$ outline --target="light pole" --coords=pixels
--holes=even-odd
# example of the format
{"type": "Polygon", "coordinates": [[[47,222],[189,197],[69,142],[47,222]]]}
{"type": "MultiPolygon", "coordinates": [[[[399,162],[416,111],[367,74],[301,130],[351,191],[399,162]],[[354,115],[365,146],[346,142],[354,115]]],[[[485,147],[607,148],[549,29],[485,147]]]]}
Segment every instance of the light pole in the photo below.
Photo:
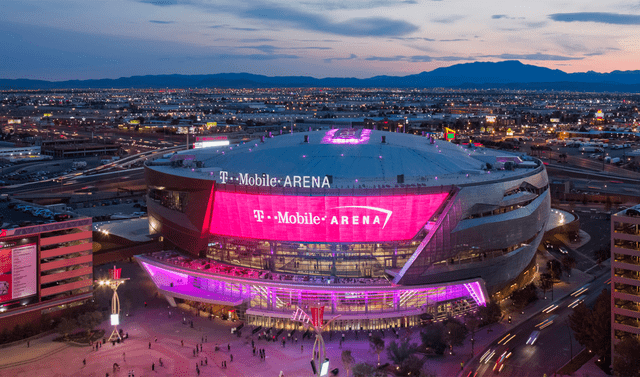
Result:
{"type": "Polygon", "coordinates": [[[323,363],[328,360],[326,357],[326,349],[322,334],[323,330],[329,327],[329,324],[341,316],[341,314],[333,318],[323,325],[324,306],[311,307],[312,317],[311,317],[299,307],[297,309],[292,316],[292,320],[300,322],[306,325],[315,332],[316,337],[312,351],[312,359],[311,361],[314,373],[318,377],[327,375],[327,373],[323,374],[323,363]]]}
{"type": "Polygon", "coordinates": [[[113,294],[111,302],[111,319],[110,317],[111,324],[114,328],[113,331],[107,341],[113,341],[121,339],[118,329],[119,321],[120,305],[119,298],[117,292],[118,287],[127,280],[130,278],[121,278],[121,269],[117,269],[114,265],[114,268],[109,270],[110,279],[97,281],[100,286],[107,286],[113,290],[113,294]]]}
{"type": "Polygon", "coordinates": [[[570,355],[571,357],[570,362],[572,361],[573,357],[572,347],[572,343],[571,328],[568,321],[569,321],[567,318],[566,323],[567,327],[569,331],[570,349],[570,355]]]}

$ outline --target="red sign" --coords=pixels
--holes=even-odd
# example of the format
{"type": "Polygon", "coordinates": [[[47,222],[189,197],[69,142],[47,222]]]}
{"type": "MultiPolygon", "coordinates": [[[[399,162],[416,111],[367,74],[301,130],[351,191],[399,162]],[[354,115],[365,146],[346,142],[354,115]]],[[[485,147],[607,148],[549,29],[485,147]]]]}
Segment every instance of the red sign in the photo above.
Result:
{"type": "Polygon", "coordinates": [[[311,307],[312,318],[311,322],[313,326],[318,327],[322,326],[323,321],[324,307],[325,306],[322,306],[318,307],[311,307]]]}
{"type": "Polygon", "coordinates": [[[117,280],[121,278],[121,269],[116,269],[114,265],[114,269],[109,269],[109,273],[112,279],[117,280]]]}
{"type": "Polygon", "coordinates": [[[0,237],[6,237],[6,229],[2,229],[1,231],[0,229],[0,237]]]}
{"type": "Polygon", "coordinates": [[[214,193],[214,207],[210,229],[212,234],[236,237],[271,240],[309,242],[381,242],[409,240],[414,237],[433,215],[447,197],[448,193],[400,196],[324,196],[304,196],[258,195],[220,191],[214,193]]]}

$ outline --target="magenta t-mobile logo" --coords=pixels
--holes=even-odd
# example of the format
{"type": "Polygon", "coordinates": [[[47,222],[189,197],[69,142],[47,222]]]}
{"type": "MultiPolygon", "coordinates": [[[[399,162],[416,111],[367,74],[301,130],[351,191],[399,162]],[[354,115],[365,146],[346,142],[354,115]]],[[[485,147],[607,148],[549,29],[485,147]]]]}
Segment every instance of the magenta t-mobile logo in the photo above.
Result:
{"type": "Polygon", "coordinates": [[[264,217],[264,211],[260,210],[255,210],[253,211],[254,217],[257,221],[258,222],[263,222],[264,217]]]}
{"type": "Polygon", "coordinates": [[[262,223],[265,219],[274,221],[279,224],[290,224],[313,225],[318,225],[326,221],[331,225],[381,225],[383,230],[392,215],[393,211],[377,207],[365,206],[343,206],[331,208],[330,210],[339,209],[345,209],[349,208],[370,210],[380,212],[387,216],[371,215],[345,215],[341,214],[329,215],[317,215],[312,212],[306,212],[302,213],[285,211],[286,212],[276,211],[277,215],[265,215],[264,210],[253,210],[253,216],[256,221],[262,223]]]}

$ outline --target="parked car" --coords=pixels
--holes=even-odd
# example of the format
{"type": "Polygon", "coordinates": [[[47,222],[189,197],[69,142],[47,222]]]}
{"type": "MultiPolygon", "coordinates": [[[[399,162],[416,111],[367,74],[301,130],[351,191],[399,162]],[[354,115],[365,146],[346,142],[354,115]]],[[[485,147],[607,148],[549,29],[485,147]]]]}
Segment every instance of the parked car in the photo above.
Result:
{"type": "Polygon", "coordinates": [[[57,221],[63,221],[68,219],[72,217],[71,216],[67,214],[56,213],[54,216],[54,219],[57,221]]]}

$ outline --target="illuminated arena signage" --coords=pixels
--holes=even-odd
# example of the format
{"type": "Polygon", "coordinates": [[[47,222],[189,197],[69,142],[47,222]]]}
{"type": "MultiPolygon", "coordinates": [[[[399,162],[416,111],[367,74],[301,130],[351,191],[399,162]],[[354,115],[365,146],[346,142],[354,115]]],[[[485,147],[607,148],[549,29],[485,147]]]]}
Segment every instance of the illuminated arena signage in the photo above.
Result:
{"type": "Polygon", "coordinates": [[[228,171],[220,171],[219,179],[221,184],[231,183],[248,186],[277,187],[289,187],[312,188],[331,188],[328,176],[290,176],[288,175],[283,178],[272,177],[268,174],[256,174],[240,173],[235,177],[231,176],[228,171]]]}
{"type": "Polygon", "coordinates": [[[257,239],[306,242],[380,242],[409,240],[413,238],[433,215],[447,197],[447,193],[423,195],[358,197],[354,196],[322,196],[307,197],[303,196],[257,195],[220,191],[216,190],[210,232],[217,235],[257,239]]]}

